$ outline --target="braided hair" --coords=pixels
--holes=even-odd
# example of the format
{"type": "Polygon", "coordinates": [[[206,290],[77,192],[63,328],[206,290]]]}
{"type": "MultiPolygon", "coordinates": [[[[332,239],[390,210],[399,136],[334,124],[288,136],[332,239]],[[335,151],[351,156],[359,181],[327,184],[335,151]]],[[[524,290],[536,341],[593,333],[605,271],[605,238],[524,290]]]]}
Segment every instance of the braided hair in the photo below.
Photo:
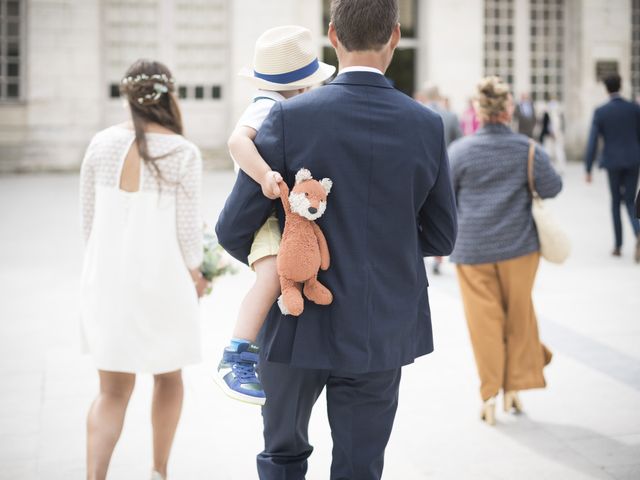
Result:
{"type": "Polygon", "coordinates": [[[135,133],[135,140],[139,155],[147,165],[151,166],[158,179],[162,179],[162,174],[156,162],[168,154],[154,158],[149,154],[145,131],[145,126],[150,123],[156,123],[180,135],[183,133],[181,113],[174,93],[175,89],[175,82],[169,69],[162,63],[149,60],[139,59],[130,66],[120,84],[120,92],[128,101],[135,133]]]}

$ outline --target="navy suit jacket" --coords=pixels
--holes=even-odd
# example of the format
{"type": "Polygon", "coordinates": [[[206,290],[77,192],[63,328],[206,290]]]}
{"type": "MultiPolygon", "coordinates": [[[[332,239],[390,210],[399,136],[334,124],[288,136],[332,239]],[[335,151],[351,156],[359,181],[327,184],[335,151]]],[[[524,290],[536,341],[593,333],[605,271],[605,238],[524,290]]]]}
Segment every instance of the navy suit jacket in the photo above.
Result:
{"type": "MultiPolygon", "coordinates": [[[[338,76],[331,84],[274,105],[255,140],[258,150],[274,171],[280,172],[287,183],[292,186],[297,171],[305,166],[317,180],[328,176],[334,181],[325,213],[317,222],[325,234],[331,254],[331,265],[328,271],[319,273],[319,280],[332,291],[334,298],[331,306],[318,306],[305,299],[305,309],[301,317],[283,316],[275,304],[267,317],[261,336],[263,353],[269,361],[287,363],[294,367],[335,370],[354,373],[374,372],[398,368],[433,350],[427,282],[423,256],[449,254],[453,249],[457,228],[455,204],[441,118],[393,88],[382,75],[368,72],[349,72],[338,76]]],[[[263,196],[259,186],[241,171],[217,223],[216,230],[221,245],[236,258],[246,263],[254,235],[273,210],[274,203],[263,196]]],[[[281,204],[275,203],[282,228],[284,219],[281,204]]]]}
{"type": "Polygon", "coordinates": [[[591,172],[597,151],[598,138],[603,136],[604,146],[599,164],[601,168],[610,169],[619,169],[636,167],[640,165],[640,105],[626,100],[619,96],[614,96],[610,101],[596,109],[593,118],[585,161],[586,171],[591,172]]]}

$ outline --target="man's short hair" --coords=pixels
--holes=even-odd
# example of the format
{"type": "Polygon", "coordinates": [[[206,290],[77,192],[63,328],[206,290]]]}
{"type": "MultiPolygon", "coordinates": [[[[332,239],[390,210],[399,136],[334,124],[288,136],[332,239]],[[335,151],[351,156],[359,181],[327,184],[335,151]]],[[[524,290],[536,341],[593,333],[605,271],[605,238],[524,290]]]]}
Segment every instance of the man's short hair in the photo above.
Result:
{"type": "Polygon", "coordinates": [[[607,76],[603,80],[607,90],[610,94],[619,92],[621,87],[621,76],[616,73],[615,74],[611,74],[607,76]]]}
{"type": "Polygon", "coordinates": [[[334,26],[338,39],[343,46],[349,51],[380,50],[388,41],[399,20],[398,0],[332,0],[330,9],[331,15],[331,21],[334,26]]]}

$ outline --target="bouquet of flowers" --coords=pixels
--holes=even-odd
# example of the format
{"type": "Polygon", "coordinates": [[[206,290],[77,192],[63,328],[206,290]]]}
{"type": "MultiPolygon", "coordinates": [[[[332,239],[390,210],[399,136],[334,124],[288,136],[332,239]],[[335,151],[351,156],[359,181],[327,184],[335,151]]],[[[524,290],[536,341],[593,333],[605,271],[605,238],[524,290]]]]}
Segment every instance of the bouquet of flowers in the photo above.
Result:
{"type": "MultiPolygon", "coordinates": [[[[201,271],[204,278],[211,282],[217,278],[224,275],[237,273],[231,262],[229,256],[220,245],[214,232],[210,230],[205,226],[204,233],[204,250],[203,261],[201,267],[201,271]]],[[[211,288],[208,289],[207,294],[211,294],[211,288]]]]}

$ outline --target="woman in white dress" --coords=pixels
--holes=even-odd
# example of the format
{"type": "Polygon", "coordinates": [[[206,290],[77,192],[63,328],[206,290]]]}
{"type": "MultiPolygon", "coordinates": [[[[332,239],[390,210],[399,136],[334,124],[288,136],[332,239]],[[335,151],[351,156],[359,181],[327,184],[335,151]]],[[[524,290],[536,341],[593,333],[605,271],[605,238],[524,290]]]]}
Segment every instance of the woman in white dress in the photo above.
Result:
{"type": "Polygon", "coordinates": [[[174,82],[169,69],[157,62],[139,60],[131,66],[121,84],[121,92],[127,100],[131,115],[131,123],[111,127],[95,135],[88,148],[81,169],[81,196],[86,250],[82,281],[82,331],[85,345],[99,372],[100,392],[89,410],[87,426],[87,476],[91,479],[105,479],[112,453],[121,433],[126,409],[138,373],[154,374],[152,414],[154,464],[153,479],[166,479],[168,458],[181,411],[183,392],[181,368],[200,361],[198,299],[208,287],[199,270],[202,259],[202,221],[200,213],[200,199],[202,162],[199,149],[183,137],[180,112],[174,93],[174,82]]]}

